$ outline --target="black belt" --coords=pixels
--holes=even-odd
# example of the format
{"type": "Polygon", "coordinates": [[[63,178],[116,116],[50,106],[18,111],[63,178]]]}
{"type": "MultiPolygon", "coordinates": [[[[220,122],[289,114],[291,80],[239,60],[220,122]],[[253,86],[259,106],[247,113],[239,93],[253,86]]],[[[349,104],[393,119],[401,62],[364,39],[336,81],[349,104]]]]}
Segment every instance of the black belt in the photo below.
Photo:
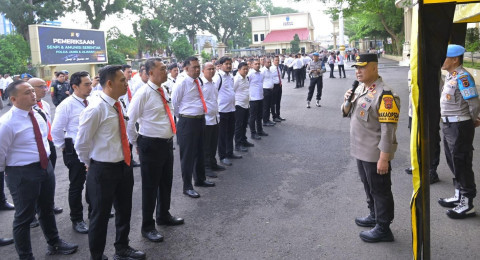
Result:
{"type": "Polygon", "coordinates": [[[41,168],[41,166],[40,162],[35,162],[30,164],[19,166],[6,166],[6,168],[41,168]]]}
{"type": "Polygon", "coordinates": [[[142,136],[144,135],[139,135],[139,138],[150,140],[162,141],[163,142],[169,143],[173,142],[173,137],[167,139],[163,138],[152,137],[142,136]]]}
{"type": "Polygon", "coordinates": [[[91,164],[102,164],[113,165],[118,166],[116,165],[121,165],[125,164],[126,165],[125,161],[121,160],[123,161],[115,162],[105,162],[97,161],[93,159],[91,159],[91,164]]]}
{"type": "Polygon", "coordinates": [[[204,118],[206,116],[204,115],[189,115],[179,114],[179,117],[187,118],[200,119],[204,118]]]}

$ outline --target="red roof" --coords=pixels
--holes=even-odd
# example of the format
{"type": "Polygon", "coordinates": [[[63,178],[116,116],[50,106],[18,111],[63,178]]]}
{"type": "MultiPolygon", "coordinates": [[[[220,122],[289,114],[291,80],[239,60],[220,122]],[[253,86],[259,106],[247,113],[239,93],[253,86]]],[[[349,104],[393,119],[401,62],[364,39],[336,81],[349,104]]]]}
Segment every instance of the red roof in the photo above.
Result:
{"type": "Polygon", "coordinates": [[[309,36],[309,32],[308,28],[302,28],[300,29],[295,29],[281,30],[271,31],[266,37],[263,42],[263,43],[284,42],[289,42],[293,40],[295,34],[298,34],[300,40],[308,40],[309,36]]]}

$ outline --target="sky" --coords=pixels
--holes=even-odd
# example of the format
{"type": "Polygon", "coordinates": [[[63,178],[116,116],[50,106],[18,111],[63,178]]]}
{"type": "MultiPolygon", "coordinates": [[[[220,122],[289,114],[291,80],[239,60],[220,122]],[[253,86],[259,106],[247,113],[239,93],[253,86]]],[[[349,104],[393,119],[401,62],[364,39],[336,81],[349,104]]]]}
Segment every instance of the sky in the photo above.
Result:
{"type": "MultiPolygon", "coordinates": [[[[328,15],[324,14],[324,12],[328,7],[319,0],[303,0],[300,2],[295,2],[292,0],[272,0],[274,6],[283,7],[290,7],[301,12],[311,12],[312,19],[315,27],[315,32],[316,38],[319,37],[323,38],[326,36],[331,34],[333,30],[333,26],[328,15]]],[[[135,16],[127,13],[127,14],[109,16],[101,25],[100,29],[107,31],[112,27],[117,26],[123,34],[129,35],[133,35],[133,30],[132,23],[138,19],[135,16]]],[[[82,12],[79,12],[70,14],[58,20],[63,23],[61,27],[83,29],[89,29],[91,25],[87,22],[86,15],[82,12]]]]}

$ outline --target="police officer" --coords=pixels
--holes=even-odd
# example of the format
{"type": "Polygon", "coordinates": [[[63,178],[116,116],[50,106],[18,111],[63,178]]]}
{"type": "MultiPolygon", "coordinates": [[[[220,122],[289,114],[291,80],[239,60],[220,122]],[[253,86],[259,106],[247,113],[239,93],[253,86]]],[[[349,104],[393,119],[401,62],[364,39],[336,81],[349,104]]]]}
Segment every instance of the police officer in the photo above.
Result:
{"type": "Polygon", "coordinates": [[[320,108],[320,102],[322,94],[323,84],[323,73],[326,71],[324,62],[319,59],[320,54],[316,52],[314,53],[313,54],[313,59],[308,65],[308,73],[310,77],[310,82],[308,94],[307,99],[307,108],[310,108],[310,103],[313,96],[313,94],[315,90],[315,86],[317,87],[316,106],[320,108]]]}
{"type": "Polygon", "coordinates": [[[476,187],[474,179],[474,173],[472,169],[473,141],[475,132],[474,128],[480,126],[480,118],[478,118],[480,111],[480,99],[472,76],[463,67],[463,55],[465,51],[464,47],[457,45],[449,45],[447,51],[447,57],[441,69],[448,71],[442,91],[440,101],[442,125],[442,129],[444,134],[444,147],[447,163],[454,176],[455,195],[450,198],[440,198],[438,202],[441,206],[453,208],[447,211],[447,215],[451,218],[458,219],[474,216],[475,212],[473,205],[473,199],[476,195],[476,187]]]}
{"type": "Polygon", "coordinates": [[[351,155],[356,159],[360,177],[367,196],[367,203],[371,213],[367,217],[354,219],[356,224],[363,227],[374,227],[370,230],[361,232],[359,237],[366,242],[389,242],[395,240],[389,227],[394,217],[394,202],[391,187],[391,166],[390,162],[393,158],[397,147],[396,130],[399,117],[400,101],[397,95],[392,93],[384,83],[378,73],[378,59],[376,54],[362,54],[357,59],[356,63],[351,67],[356,67],[356,77],[361,84],[354,91],[348,90],[345,95],[345,101],[342,107],[343,117],[351,117],[350,132],[351,155]]]}

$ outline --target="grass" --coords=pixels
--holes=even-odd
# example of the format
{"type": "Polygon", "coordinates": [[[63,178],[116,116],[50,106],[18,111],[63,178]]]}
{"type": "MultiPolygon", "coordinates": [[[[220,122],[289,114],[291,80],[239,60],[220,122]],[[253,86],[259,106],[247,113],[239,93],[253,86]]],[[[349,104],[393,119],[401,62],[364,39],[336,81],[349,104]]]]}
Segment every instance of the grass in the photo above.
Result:
{"type": "Polygon", "coordinates": [[[471,58],[470,60],[466,59],[464,59],[464,61],[463,66],[467,68],[478,69],[480,70],[480,62],[472,63],[471,58]]]}

